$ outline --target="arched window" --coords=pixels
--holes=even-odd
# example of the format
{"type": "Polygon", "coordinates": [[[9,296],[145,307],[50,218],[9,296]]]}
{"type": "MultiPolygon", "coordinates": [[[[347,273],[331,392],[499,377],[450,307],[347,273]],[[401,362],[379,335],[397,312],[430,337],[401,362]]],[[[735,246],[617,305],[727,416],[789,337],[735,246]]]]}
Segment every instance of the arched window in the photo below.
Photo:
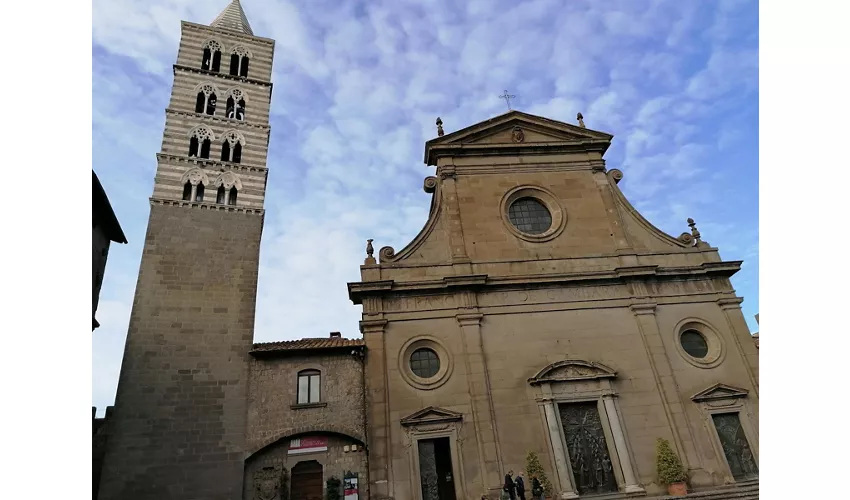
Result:
{"type": "Polygon", "coordinates": [[[203,56],[201,68],[205,70],[216,72],[220,71],[221,54],[222,46],[216,40],[210,40],[205,45],[203,51],[203,56]]]}
{"type": "Polygon", "coordinates": [[[241,134],[235,131],[229,131],[224,134],[224,140],[222,146],[222,151],[221,160],[237,163],[241,163],[242,144],[244,143],[244,139],[241,134]]]}
{"type": "Polygon", "coordinates": [[[209,179],[201,168],[194,168],[185,173],[181,182],[183,182],[183,194],[182,199],[185,201],[193,201],[202,202],[204,197],[205,184],[209,184],[209,179]]]}
{"type": "Polygon", "coordinates": [[[216,203],[219,204],[225,204],[226,192],[226,190],[223,185],[220,185],[217,190],[216,203]]]}
{"type": "Polygon", "coordinates": [[[297,404],[303,404],[316,403],[320,402],[320,387],[321,375],[318,370],[304,370],[298,373],[297,400],[297,404]]]}
{"type": "Polygon", "coordinates": [[[235,119],[241,121],[245,120],[245,112],[246,104],[242,90],[238,89],[234,89],[230,91],[226,104],[226,117],[230,119],[235,119]]]}
{"type": "Polygon", "coordinates": [[[224,172],[214,181],[213,185],[217,187],[217,192],[216,203],[231,205],[236,205],[238,190],[242,189],[242,183],[238,176],[232,172],[224,172]]]}
{"type": "Polygon", "coordinates": [[[215,87],[211,84],[205,84],[200,87],[197,94],[195,112],[198,113],[204,113],[208,115],[214,115],[216,106],[217,98],[215,91],[215,87]]]}
{"type": "Polygon", "coordinates": [[[249,61],[251,54],[245,47],[239,46],[235,46],[231,52],[230,67],[229,74],[235,76],[247,77],[249,61]]]}
{"type": "Polygon", "coordinates": [[[228,205],[236,205],[237,195],[237,189],[234,185],[230,190],[227,202],[228,205]]]}
{"type": "Polygon", "coordinates": [[[193,129],[190,135],[189,156],[192,157],[198,157],[208,159],[210,154],[211,143],[214,137],[213,133],[209,128],[202,126],[193,129]]]}

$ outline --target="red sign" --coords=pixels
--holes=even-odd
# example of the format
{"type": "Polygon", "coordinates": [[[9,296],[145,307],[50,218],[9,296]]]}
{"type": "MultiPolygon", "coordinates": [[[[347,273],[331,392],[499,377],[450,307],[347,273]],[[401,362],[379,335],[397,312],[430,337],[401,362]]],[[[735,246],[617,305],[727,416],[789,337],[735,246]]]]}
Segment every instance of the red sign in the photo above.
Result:
{"type": "Polygon", "coordinates": [[[288,452],[290,454],[294,454],[311,453],[327,451],[328,441],[327,437],[321,436],[307,436],[305,437],[297,438],[291,440],[288,452]]]}

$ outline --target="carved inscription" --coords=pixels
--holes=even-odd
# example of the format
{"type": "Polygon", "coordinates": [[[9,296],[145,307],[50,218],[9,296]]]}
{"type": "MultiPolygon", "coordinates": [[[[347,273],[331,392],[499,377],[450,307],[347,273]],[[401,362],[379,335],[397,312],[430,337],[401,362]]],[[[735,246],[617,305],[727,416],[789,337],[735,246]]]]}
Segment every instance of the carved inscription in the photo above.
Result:
{"type": "Polygon", "coordinates": [[[451,309],[456,307],[455,301],[453,295],[430,295],[426,296],[405,296],[389,298],[384,298],[384,312],[390,312],[425,311],[430,310],[451,309]]]}
{"type": "Polygon", "coordinates": [[[627,289],[623,286],[603,286],[595,287],[587,286],[551,289],[537,290],[524,290],[490,293],[479,295],[479,305],[484,306],[515,305],[526,304],[587,301],[626,298],[630,295],[627,289]]]}

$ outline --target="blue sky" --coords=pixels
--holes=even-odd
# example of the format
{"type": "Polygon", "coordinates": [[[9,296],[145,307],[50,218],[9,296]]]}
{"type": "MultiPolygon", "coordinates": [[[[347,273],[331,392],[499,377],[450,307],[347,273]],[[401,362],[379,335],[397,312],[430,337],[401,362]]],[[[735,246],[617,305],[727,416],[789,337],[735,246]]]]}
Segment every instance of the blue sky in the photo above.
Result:
{"type": "MultiPolygon", "coordinates": [[[[758,330],[753,317],[758,311],[758,1],[578,1],[322,0],[302,1],[242,0],[254,33],[276,40],[266,216],[262,245],[255,342],[325,335],[332,330],[356,338],[360,309],[348,301],[345,282],[358,280],[366,238],[375,238],[375,246],[403,247],[420,230],[427,217],[429,198],[421,189],[422,179],[434,171],[422,163],[423,142],[435,136],[434,120],[440,116],[448,133],[507,111],[498,97],[506,88],[515,96],[513,108],[574,124],[577,111],[583,113],[587,127],[615,135],[606,157],[608,167],[621,169],[626,176],[619,185],[631,202],[654,224],[674,236],[687,230],[686,218],[694,217],[704,240],[719,248],[723,259],[746,261],[733,281],[752,331],[758,330]]],[[[156,165],[180,33],[180,19],[209,24],[229,0],[94,0],[92,36],[93,164],[131,243],[111,249],[98,314],[102,326],[93,335],[93,404],[101,409],[114,399],[145,232],[156,165]]]]}

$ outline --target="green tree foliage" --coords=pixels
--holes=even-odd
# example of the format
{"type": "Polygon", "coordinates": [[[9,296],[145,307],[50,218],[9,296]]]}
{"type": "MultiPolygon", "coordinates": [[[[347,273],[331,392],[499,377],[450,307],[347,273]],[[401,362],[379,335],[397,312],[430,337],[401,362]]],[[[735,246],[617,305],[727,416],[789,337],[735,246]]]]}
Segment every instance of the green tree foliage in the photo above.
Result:
{"type": "Polygon", "coordinates": [[[531,479],[533,475],[536,475],[542,486],[546,495],[550,495],[552,490],[551,485],[540,462],[539,458],[536,453],[528,450],[526,458],[526,475],[529,489],[531,486],[531,479]]]}
{"type": "Polygon", "coordinates": [[[666,439],[658,438],[656,442],[656,451],[657,471],[658,481],[662,484],[669,485],[675,483],[687,481],[687,474],[678,455],[673,451],[669,443],[666,439]]]}
{"type": "Polygon", "coordinates": [[[335,476],[331,476],[326,482],[326,500],[342,500],[343,497],[341,491],[341,480],[335,476]]]}

